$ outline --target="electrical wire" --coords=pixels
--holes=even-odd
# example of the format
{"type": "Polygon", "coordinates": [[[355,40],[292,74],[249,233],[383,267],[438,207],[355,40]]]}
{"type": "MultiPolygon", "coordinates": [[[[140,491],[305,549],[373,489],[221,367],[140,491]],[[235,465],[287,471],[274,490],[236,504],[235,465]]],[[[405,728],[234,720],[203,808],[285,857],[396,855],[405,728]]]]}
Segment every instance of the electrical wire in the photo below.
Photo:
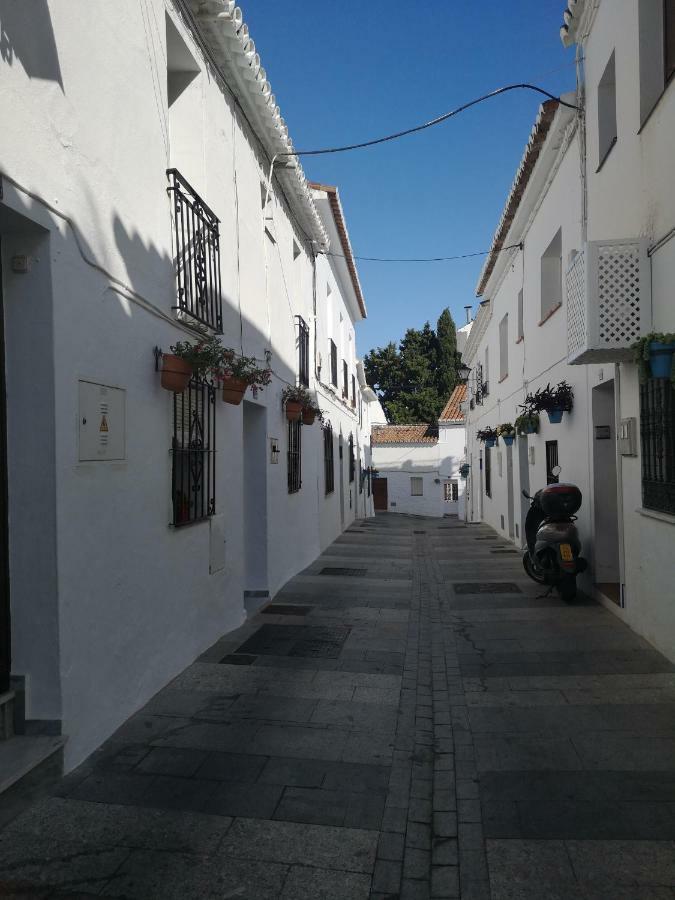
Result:
{"type": "MultiPolygon", "coordinates": [[[[487,255],[492,252],[492,249],[444,257],[410,258],[386,258],[355,255],[352,258],[359,261],[368,261],[388,263],[418,263],[441,262],[465,259],[470,258],[487,255]]],[[[318,255],[324,255],[338,258],[347,259],[345,255],[332,252],[333,251],[318,251],[318,255]]],[[[522,244],[518,243],[501,247],[498,252],[506,251],[512,249],[520,248],[522,244]]]]}
{"type": "Polygon", "coordinates": [[[551,100],[555,100],[561,105],[576,110],[581,110],[578,106],[568,102],[538,86],[527,83],[519,83],[501,87],[468,102],[456,108],[422,124],[388,135],[378,138],[345,146],[308,150],[297,150],[277,153],[277,157],[288,157],[311,156],[345,152],[370,147],[401,138],[427,129],[444,122],[464,111],[487,100],[514,90],[523,89],[533,91],[551,100]]]}

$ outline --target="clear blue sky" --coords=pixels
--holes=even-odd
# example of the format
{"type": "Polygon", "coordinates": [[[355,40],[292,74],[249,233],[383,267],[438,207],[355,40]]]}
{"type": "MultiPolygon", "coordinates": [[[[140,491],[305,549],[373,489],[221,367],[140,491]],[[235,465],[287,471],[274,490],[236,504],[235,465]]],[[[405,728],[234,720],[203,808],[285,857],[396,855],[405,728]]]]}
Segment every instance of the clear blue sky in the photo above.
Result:
{"type": "MultiPolygon", "coordinates": [[[[575,88],[573,52],[563,50],[559,37],[564,0],[517,0],[468,4],[457,0],[373,0],[342,2],[331,0],[242,0],[242,9],[297,150],[353,143],[410,127],[507,83],[531,81],[556,94],[575,88]]],[[[533,92],[517,91],[492,100],[428,131],[377,147],[349,153],[302,159],[307,178],[339,186],[354,253],[369,256],[444,256],[488,248],[541,101],[533,92]]],[[[464,323],[464,304],[475,303],[474,289],[482,263],[481,259],[429,264],[358,263],[369,318],[357,328],[358,353],[402,337],[407,327],[419,327],[428,319],[434,326],[441,309],[448,305],[458,325],[464,323]]]]}

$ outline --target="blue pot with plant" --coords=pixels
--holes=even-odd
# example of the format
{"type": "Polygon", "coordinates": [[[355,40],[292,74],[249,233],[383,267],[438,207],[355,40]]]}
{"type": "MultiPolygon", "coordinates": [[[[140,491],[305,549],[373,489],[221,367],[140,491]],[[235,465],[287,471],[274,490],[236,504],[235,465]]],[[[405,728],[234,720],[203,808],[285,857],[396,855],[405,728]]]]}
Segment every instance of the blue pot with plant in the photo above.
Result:
{"type": "Polygon", "coordinates": [[[497,432],[499,436],[504,442],[505,446],[510,446],[514,443],[516,432],[515,426],[510,423],[502,423],[497,428],[497,432]]]}
{"type": "Polygon", "coordinates": [[[497,429],[488,427],[484,429],[478,430],[476,434],[477,439],[485,443],[486,448],[490,448],[494,447],[497,441],[498,434],[497,429]]]}
{"type": "Polygon", "coordinates": [[[669,378],[675,388],[675,333],[657,333],[653,332],[643,337],[632,346],[635,361],[639,367],[640,382],[644,383],[649,378],[669,378]]]}
{"type": "Polygon", "coordinates": [[[564,412],[570,412],[573,407],[573,388],[566,381],[562,381],[552,388],[549,382],[545,388],[538,389],[534,394],[528,394],[526,398],[525,403],[530,410],[537,412],[546,411],[551,424],[561,424],[564,412]]]}

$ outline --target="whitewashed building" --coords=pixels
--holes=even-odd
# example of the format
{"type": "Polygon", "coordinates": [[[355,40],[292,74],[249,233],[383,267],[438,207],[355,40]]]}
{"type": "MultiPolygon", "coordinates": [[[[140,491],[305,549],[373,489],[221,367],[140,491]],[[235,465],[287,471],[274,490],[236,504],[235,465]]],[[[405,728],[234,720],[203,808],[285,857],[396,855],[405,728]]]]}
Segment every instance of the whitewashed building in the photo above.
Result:
{"type": "Polygon", "coordinates": [[[372,425],[372,464],[378,474],[373,483],[376,510],[423,516],[458,516],[464,519],[464,497],[465,481],[460,472],[460,466],[465,460],[465,431],[462,404],[466,395],[466,385],[458,385],[448,401],[435,425],[372,425]]]}
{"type": "Polygon", "coordinates": [[[34,17],[31,3],[0,4],[3,51],[0,66],[0,117],[7,124],[0,132],[0,234],[4,339],[2,477],[0,528],[0,687],[6,712],[10,708],[9,675],[27,732],[65,736],[66,769],[75,765],[194,658],[313,560],[355,517],[372,513],[369,480],[369,410],[379,408],[356,359],[354,327],[367,314],[336,189],[309,185],[291,152],[293,146],[240,11],[230,0],[120,0],[112,4],[49,0],[34,17]],[[224,345],[272,366],[273,383],[238,406],[228,405],[206,384],[195,384],[187,402],[162,389],[155,361],[177,341],[222,332],[224,345]],[[314,392],[331,428],[288,425],[281,401],[282,388],[300,382],[314,392]],[[186,432],[179,417],[186,405],[200,434],[199,455],[178,456],[186,432]],[[176,499],[181,476],[191,485],[180,505],[176,499]],[[333,345],[339,366],[337,387],[330,368],[333,345]],[[322,255],[331,245],[344,259],[322,255]]]}

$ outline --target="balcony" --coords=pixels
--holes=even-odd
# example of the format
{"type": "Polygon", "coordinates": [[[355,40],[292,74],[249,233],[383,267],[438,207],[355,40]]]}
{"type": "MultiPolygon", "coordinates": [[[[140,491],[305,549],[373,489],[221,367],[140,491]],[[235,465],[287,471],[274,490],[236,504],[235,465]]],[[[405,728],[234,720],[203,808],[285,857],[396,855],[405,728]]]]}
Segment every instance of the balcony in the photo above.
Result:
{"type": "Polygon", "coordinates": [[[646,241],[636,240],[589,242],[575,257],[566,273],[566,285],[568,316],[568,364],[580,364],[626,361],[631,358],[630,346],[638,339],[651,330],[651,283],[646,241]]]}

